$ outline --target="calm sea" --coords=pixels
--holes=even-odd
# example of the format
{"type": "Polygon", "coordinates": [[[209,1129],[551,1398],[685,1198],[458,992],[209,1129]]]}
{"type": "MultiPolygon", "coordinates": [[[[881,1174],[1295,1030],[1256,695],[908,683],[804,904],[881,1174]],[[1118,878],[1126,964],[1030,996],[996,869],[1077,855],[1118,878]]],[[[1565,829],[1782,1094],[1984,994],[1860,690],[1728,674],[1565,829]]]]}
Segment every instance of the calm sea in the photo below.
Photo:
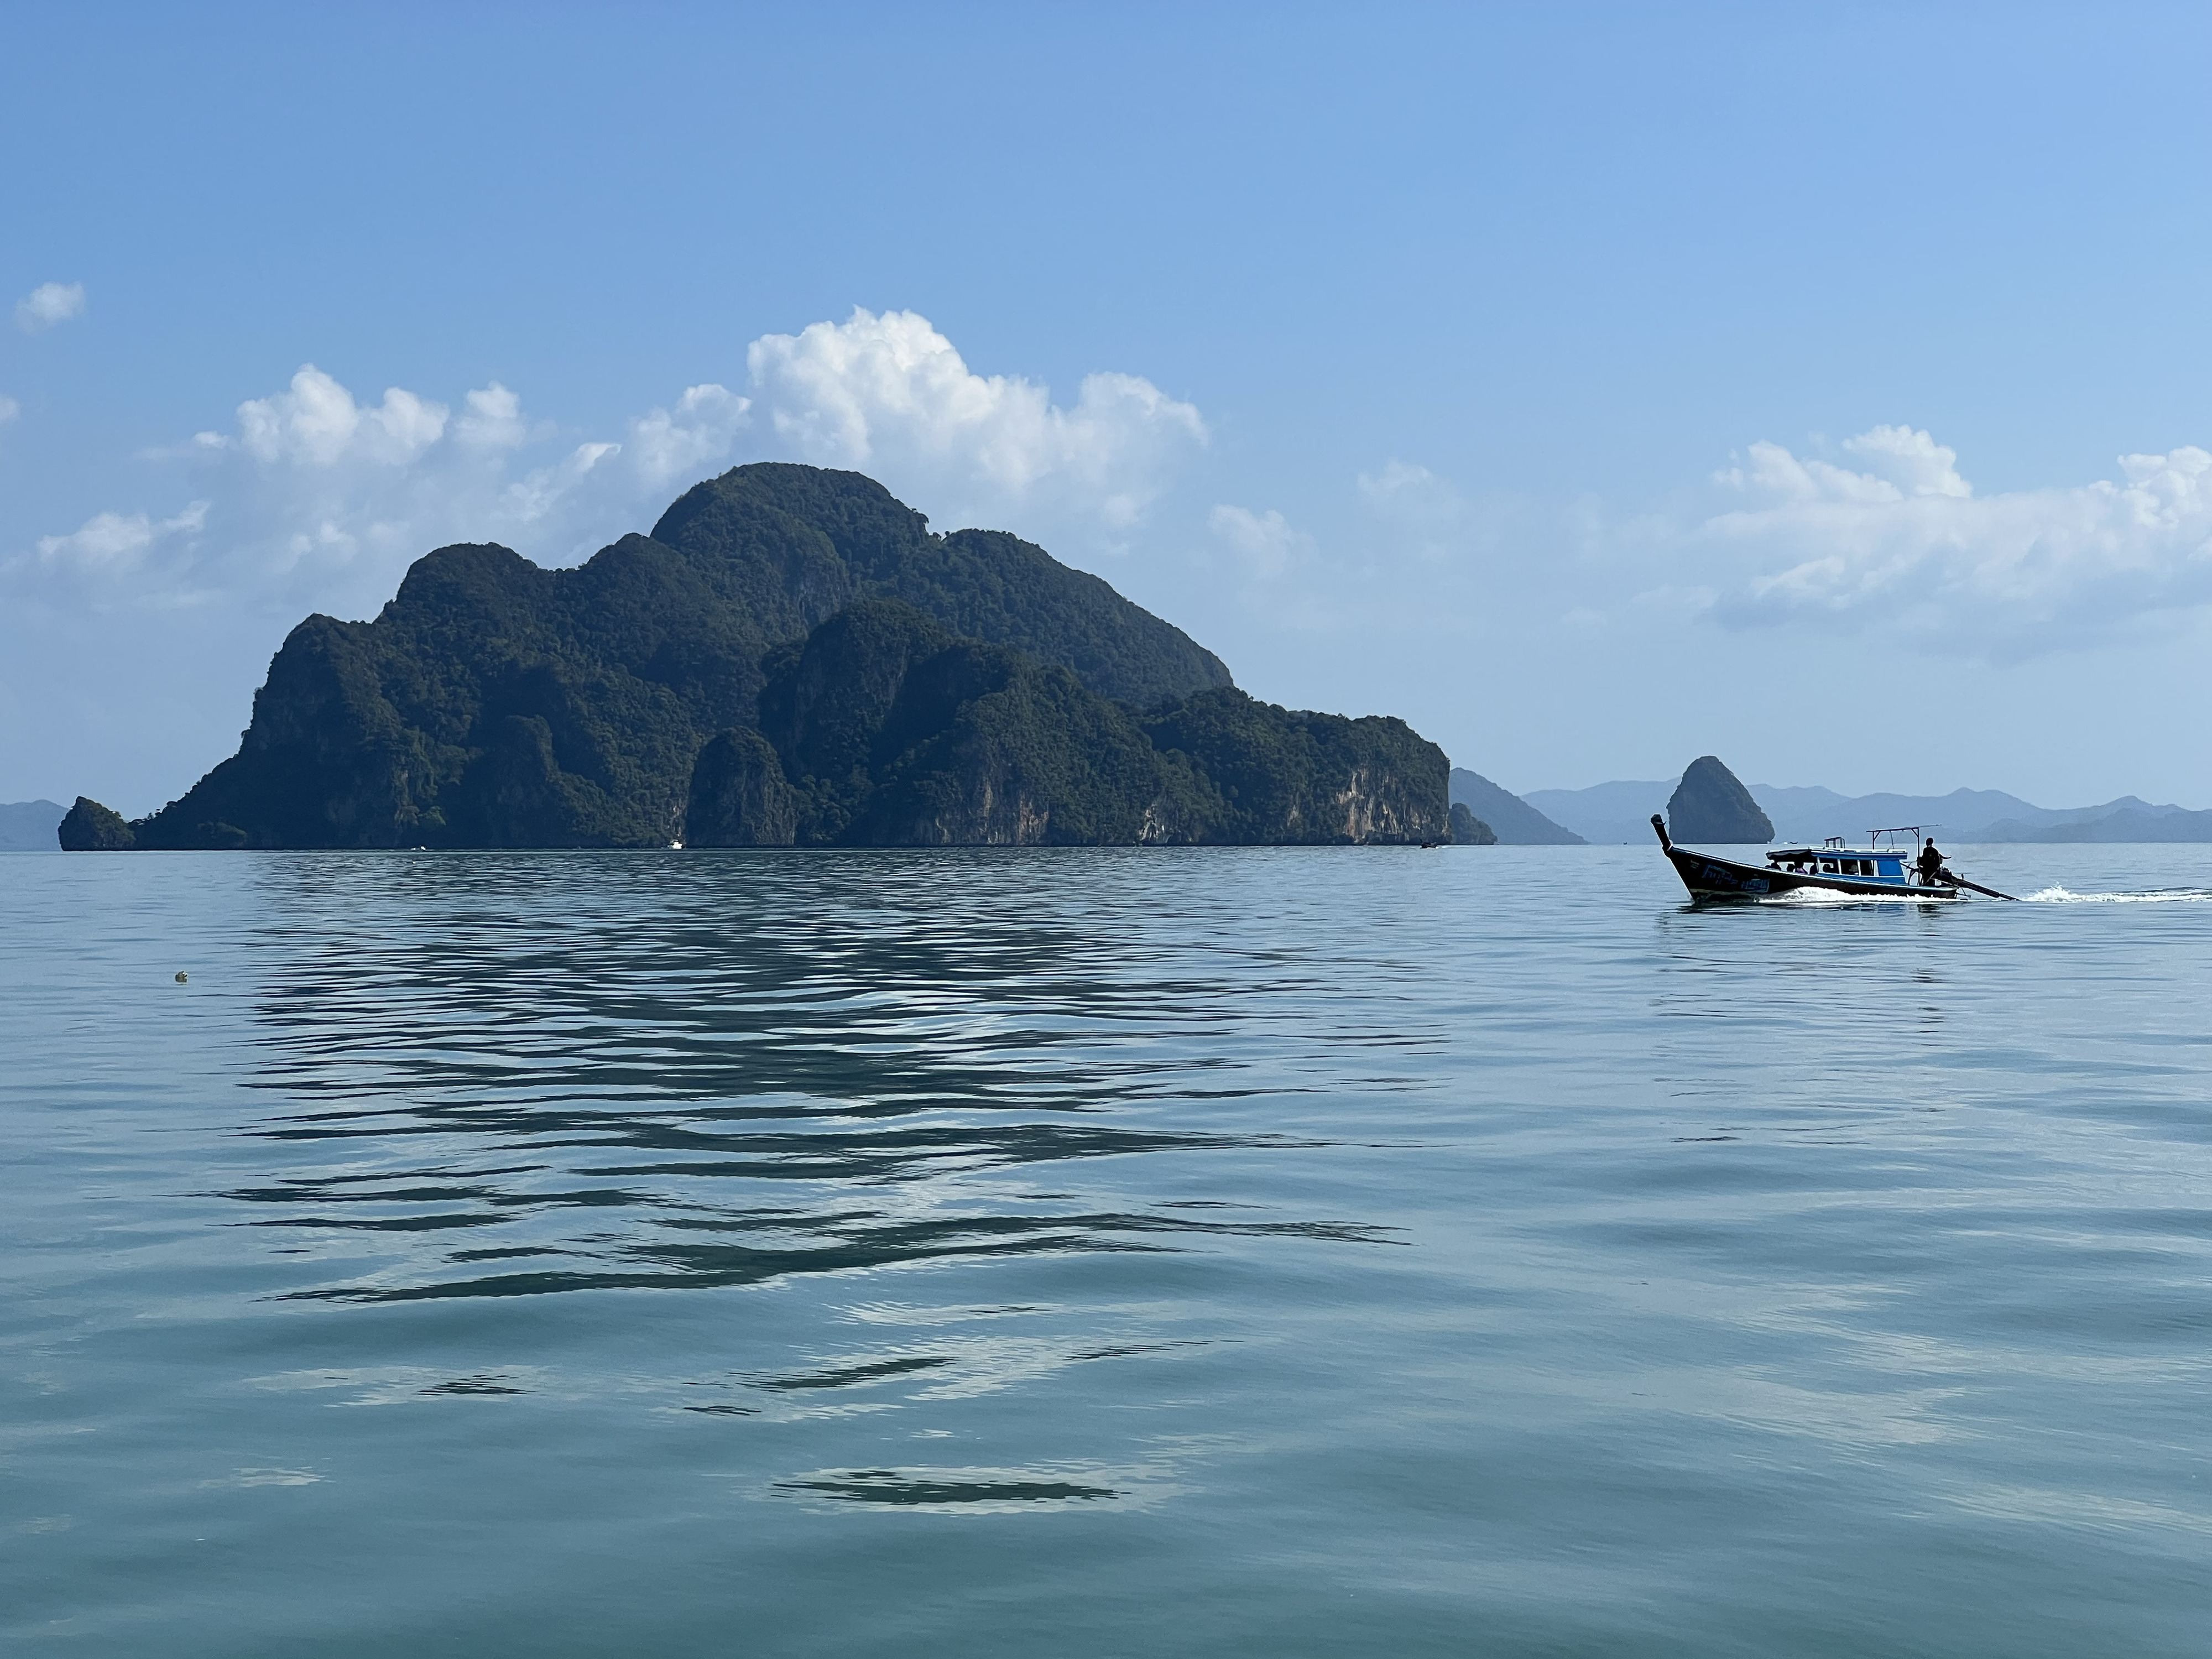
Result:
{"type": "Polygon", "coordinates": [[[2114,1656],[2203,1654],[2212,1631],[2212,848],[1954,848],[1968,874],[2039,902],[1688,908],[1656,848],[765,854],[16,855],[0,861],[0,1636],[25,1653],[149,1656],[978,1655],[2114,1656]]]}

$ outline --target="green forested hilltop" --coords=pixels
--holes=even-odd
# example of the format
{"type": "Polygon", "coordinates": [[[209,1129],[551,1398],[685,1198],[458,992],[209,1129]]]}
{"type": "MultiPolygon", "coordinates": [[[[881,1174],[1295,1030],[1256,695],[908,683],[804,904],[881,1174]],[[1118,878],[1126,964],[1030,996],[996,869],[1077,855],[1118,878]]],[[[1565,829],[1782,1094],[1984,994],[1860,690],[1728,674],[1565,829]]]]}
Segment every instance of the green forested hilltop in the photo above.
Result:
{"type": "Polygon", "coordinates": [[[1244,697],[1212,653],[1092,578],[1010,535],[973,530],[940,538],[878,484],[857,474],[765,464],[736,469],[685,494],[647,536],[627,536],[575,569],[544,569],[496,545],[451,545],[420,559],[373,623],[308,617],[277,652],[240,747],[178,802],[125,828],[86,800],[62,824],[64,846],[149,848],[1041,843],[1441,840],[1448,832],[1444,757],[1399,721],[1292,713],[1244,697]]]}
{"type": "Polygon", "coordinates": [[[375,622],[362,623],[313,616],[294,630],[275,658],[240,750],[177,802],[135,827],[142,846],[641,845],[674,838],[693,756],[715,729],[753,720],[765,640],[747,610],[726,599],[690,560],[643,537],[629,536],[576,569],[544,570],[501,547],[446,547],[417,562],[375,622]]]}
{"type": "Polygon", "coordinates": [[[1103,580],[1060,563],[1042,549],[1005,532],[969,530],[933,536],[923,518],[862,474],[766,462],[734,469],[685,493],[653,526],[653,539],[700,558],[776,639],[801,635],[855,599],[899,599],[963,635],[1018,648],[1072,670],[1095,692],[1144,708],[1232,681],[1222,661],[1182,632],[1123,598],[1103,580]]]}

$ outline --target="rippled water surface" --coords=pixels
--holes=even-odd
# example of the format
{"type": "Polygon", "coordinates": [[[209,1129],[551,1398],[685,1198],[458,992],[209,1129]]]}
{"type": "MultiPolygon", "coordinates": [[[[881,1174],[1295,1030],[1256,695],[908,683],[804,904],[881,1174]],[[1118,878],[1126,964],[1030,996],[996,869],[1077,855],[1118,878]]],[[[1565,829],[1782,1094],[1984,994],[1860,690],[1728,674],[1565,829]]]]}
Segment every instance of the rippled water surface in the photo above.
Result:
{"type": "Polygon", "coordinates": [[[1956,857],[1978,878],[2039,902],[1688,908],[1656,849],[1315,849],[895,854],[10,855],[0,864],[0,1630],[24,1651],[114,1655],[2168,1655],[2203,1652],[2212,1613],[2212,853],[2195,848],[2008,848],[1956,857]]]}

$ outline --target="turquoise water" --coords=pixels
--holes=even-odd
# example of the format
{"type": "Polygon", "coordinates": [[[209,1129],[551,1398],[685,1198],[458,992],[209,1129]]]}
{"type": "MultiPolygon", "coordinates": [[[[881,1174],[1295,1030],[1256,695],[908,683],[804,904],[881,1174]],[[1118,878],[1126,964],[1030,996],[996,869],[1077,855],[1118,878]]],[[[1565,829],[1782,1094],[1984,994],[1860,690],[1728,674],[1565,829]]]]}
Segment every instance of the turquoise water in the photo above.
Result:
{"type": "Polygon", "coordinates": [[[27,1652],[112,1655],[2171,1655],[2203,1652],[2212,1607],[2212,848],[1954,848],[1959,868],[2039,902],[1688,908],[1656,849],[1312,849],[804,854],[16,855],[0,873],[0,1633],[27,1652]]]}

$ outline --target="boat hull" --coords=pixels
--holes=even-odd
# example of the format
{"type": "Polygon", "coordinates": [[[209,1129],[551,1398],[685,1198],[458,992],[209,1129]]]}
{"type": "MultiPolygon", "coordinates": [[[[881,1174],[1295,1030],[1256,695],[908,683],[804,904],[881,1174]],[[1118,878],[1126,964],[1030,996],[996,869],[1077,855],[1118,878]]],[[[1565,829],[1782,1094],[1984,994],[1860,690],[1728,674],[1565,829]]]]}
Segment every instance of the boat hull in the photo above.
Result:
{"type": "Polygon", "coordinates": [[[1957,899],[1960,894],[1955,886],[1919,886],[1881,880],[1784,872],[1763,865],[1750,865],[1670,845],[1663,850],[1694,901],[1759,901],[1801,889],[1814,889],[1856,897],[1942,901],[1957,899]]]}

